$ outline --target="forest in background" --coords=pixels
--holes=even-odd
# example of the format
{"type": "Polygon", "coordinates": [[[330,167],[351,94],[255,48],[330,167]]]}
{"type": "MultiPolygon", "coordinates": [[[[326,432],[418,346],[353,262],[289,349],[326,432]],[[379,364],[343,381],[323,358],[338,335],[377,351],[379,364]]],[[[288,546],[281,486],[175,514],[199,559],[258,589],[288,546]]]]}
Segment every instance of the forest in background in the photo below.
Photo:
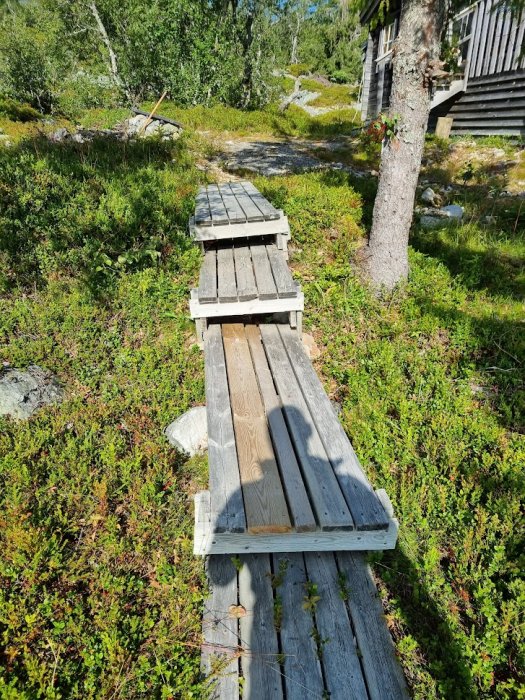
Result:
{"type": "Polygon", "coordinates": [[[302,72],[320,72],[335,82],[358,83],[360,79],[363,31],[359,24],[358,4],[350,5],[348,0],[321,0],[313,3],[303,0],[179,0],[168,3],[133,0],[30,0],[26,2],[3,0],[0,4],[0,94],[27,103],[44,113],[60,113],[73,118],[82,109],[134,103],[156,97],[166,90],[169,97],[182,106],[224,104],[245,108],[261,108],[270,101],[278,88],[276,73],[295,63],[302,72]]]}

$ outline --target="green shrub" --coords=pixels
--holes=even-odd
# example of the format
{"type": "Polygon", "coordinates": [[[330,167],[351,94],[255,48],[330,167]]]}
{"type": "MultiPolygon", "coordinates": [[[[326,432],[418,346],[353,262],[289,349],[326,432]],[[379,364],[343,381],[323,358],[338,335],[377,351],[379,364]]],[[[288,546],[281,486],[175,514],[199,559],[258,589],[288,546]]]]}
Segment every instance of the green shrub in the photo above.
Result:
{"type": "Polygon", "coordinates": [[[15,100],[8,98],[0,98],[0,114],[8,118],[13,121],[27,122],[39,120],[41,116],[40,113],[28,104],[20,103],[15,100]]]}

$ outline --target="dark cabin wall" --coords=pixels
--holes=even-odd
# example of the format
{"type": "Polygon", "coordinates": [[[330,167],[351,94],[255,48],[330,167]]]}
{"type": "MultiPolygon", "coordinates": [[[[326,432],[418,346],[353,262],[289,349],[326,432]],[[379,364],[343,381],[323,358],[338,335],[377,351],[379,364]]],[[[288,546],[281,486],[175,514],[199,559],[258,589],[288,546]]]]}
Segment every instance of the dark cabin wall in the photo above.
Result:
{"type": "MultiPolygon", "coordinates": [[[[488,135],[492,134],[525,135],[525,58],[522,53],[525,39],[525,9],[519,17],[513,17],[509,9],[498,5],[496,0],[480,0],[476,5],[466,69],[468,76],[466,91],[458,94],[432,111],[429,120],[429,130],[434,130],[438,116],[449,116],[453,118],[452,134],[488,135]]],[[[370,32],[369,41],[372,51],[368,51],[364,64],[362,106],[362,116],[364,120],[375,118],[380,112],[388,109],[392,82],[392,66],[389,60],[376,64],[380,47],[381,26],[377,26],[370,32]]],[[[377,0],[373,0],[361,19],[370,22],[377,10],[377,0]]]]}
{"type": "Polygon", "coordinates": [[[513,73],[488,76],[471,79],[468,84],[467,92],[462,95],[450,108],[446,115],[453,118],[452,135],[470,134],[475,135],[520,135],[525,136],[525,69],[513,73]]]}

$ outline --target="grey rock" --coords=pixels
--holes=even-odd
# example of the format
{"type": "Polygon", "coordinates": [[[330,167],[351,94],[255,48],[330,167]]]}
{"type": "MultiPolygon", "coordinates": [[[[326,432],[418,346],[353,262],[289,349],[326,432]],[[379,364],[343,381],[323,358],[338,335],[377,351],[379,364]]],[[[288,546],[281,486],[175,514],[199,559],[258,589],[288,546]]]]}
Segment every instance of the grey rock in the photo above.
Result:
{"type": "Polygon", "coordinates": [[[429,229],[436,228],[443,225],[444,221],[442,217],[429,215],[423,215],[420,219],[420,223],[423,228],[429,229]]]}
{"type": "Polygon", "coordinates": [[[448,205],[441,208],[440,210],[446,217],[458,220],[462,219],[465,210],[461,206],[452,204],[453,205],[448,205]]]}
{"type": "Polygon", "coordinates": [[[422,192],[421,196],[421,200],[425,203],[429,204],[433,204],[435,196],[436,196],[434,190],[431,189],[433,188],[428,187],[422,192]]]}
{"type": "Polygon", "coordinates": [[[69,133],[67,129],[63,127],[61,127],[48,135],[48,139],[52,142],[57,143],[63,142],[65,140],[69,137],[69,133]]]}
{"type": "Polygon", "coordinates": [[[208,445],[207,424],[206,407],[201,406],[192,408],[185,413],[169,425],[167,427],[164,432],[170,444],[179,450],[193,456],[205,452],[208,445]]]}
{"type": "Polygon", "coordinates": [[[60,386],[56,378],[51,373],[34,364],[25,371],[9,368],[0,370],[0,415],[7,415],[17,419],[27,419],[40,408],[46,405],[60,402],[64,396],[64,391],[60,386]]]}
{"type": "Polygon", "coordinates": [[[86,139],[85,138],[81,132],[76,132],[71,137],[74,142],[81,144],[85,143],[86,139]]]}

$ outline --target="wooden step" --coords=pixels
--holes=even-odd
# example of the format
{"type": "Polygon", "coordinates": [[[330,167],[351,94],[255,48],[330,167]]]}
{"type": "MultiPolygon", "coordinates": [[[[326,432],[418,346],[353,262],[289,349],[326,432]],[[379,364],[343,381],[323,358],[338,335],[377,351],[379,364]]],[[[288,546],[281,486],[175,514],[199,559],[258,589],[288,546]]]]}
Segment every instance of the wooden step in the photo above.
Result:
{"type": "Polygon", "coordinates": [[[285,250],[290,232],[287,218],[282,211],[277,209],[249,182],[208,185],[199,189],[196,199],[194,215],[190,220],[189,229],[194,239],[200,242],[248,237],[273,236],[280,250],[285,250]]]}
{"type": "Polygon", "coordinates": [[[398,526],[385,493],[375,493],[363,472],[349,441],[295,332],[285,325],[261,325],[212,324],[206,332],[204,342],[209,440],[210,490],[196,496],[195,554],[242,552],[387,549],[395,546],[398,526]]]}

